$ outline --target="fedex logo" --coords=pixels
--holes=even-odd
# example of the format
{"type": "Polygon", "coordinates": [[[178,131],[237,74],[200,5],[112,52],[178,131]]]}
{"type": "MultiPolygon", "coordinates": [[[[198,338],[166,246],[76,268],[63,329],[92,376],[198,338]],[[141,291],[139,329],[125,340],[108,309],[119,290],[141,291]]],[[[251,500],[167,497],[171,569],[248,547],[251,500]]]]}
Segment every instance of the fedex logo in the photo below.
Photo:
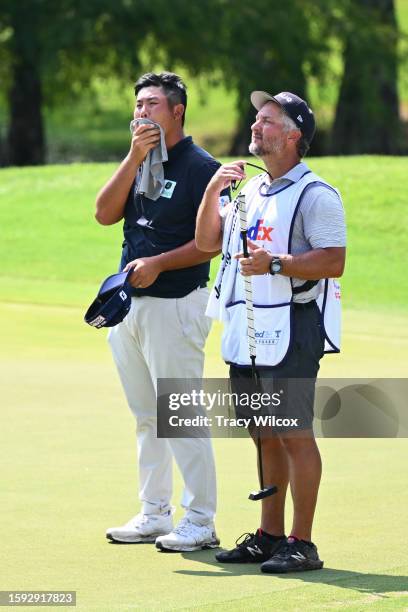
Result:
{"type": "Polygon", "coordinates": [[[255,224],[249,228],[247,234],[249,239],[253,241],[260,240],[268,241],[272,241],[271,233],[274,228],[270,226],[268,227],[263,225],[264,219],[258,219],[255,224]]]}

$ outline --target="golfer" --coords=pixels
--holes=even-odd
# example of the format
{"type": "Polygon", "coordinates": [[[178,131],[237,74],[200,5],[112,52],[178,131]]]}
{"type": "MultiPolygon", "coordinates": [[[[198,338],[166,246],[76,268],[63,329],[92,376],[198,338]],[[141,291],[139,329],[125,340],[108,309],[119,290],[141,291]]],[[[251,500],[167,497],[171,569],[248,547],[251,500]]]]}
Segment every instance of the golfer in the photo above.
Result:
{"type": "Polygon", "coordinates": [[[243,278],[251,276],[254,308],[257,370],[262,388],[269,389],[274,380],[287,380],[293,406],[297,406],[300,427],[280,431],[278,427],[262,438],[262,457],[265,484],[278,486],[278,493],[262,500],[261,526],[254,532],[249,533],[231,550],[218,553],[215,558],[222,563],[261,563],[262,572],[277,573],[318,569],[323,566],[312,538],[312,526],[321,475],[321,458],[312,431],[314,386],[323,352],[338,352],[340,339],[340,289],[336,278],[341,276],[344,270],[346,237],[343,206],[338,191],[315,174],[301,160],[306,155],[315,132],[315,117],[306,102],[293,93],[283,92],[274,96],[261,91],[251,93],[251,101],[257,111],[249,151],[264,162],[267,171],[251,179],[244,188],[248,221],[249,257],[243,257],[237,206],[234,202],[219,211],[219,193],[233,182],[245,179],[245,161],[238,161],[222,165],[208,185],[199,210],[196,237],[197,248],[211,252],[223,248],[222,261],[206,314],[224,321],[223,358],[230,366],[230,377],[233,390],[252,377],[247,339],[247,324],[243,278]],[[285,537],[284,510],[288,483],[292,494],[294,513],[289,537],[285,537]],[[302,385],[292,385],[290,379],[306,379],[313,382],[305,391],[302,385]]]}
{"type": "Polygon", "coordinates": [[[96,204],[96,218],[102,225],[112,225],[124,219],[121,270],[134,269],[130,279],[133,290],[131,310],[123,322],[112,328],[108,339],[129,406],[137,421],[140,512],[124,525],[108,529],[107,538],[113,541],[131,543],[156,542],[157,547],[164,550],[191,551],[219,545],[213,524],[216,505],[216,481],[212,446],[210,439],[158,439],[156,433],[157,420],[156,395],[158,378],[202,378],[205,345],[211,320],[204,315],[208,297],[209,261],[212,255],[197,250],[194,238],[197,211],[205,189],[220,164],[205,151],[194,144],[190,136],[185,136],[183,127],[187,102],[186,86],[178,75],[164,72],[159,74],[149,73],[142,76],[135,85],[136,102],[130,150],[120,166],[98,194],[96,204]],[[173,527],[172,486],[172,460],[174,456],[185,484],[181,502],[186,513],[177,526],[173,527]]]}

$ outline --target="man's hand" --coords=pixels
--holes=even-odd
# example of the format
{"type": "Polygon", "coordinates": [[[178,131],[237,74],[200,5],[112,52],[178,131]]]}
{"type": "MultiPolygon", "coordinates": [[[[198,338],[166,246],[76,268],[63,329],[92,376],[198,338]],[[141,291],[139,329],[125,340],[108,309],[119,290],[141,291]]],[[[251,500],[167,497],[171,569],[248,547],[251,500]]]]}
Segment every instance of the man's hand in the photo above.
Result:
{"type": "Polygon", "coordinates": [[[150,124],[139,124],[133,132],[131,144],[130,155],[136,159],[142,161],[145,159],[150,150],[151,150],[160,143],[160,129],[150,124]]]}
{"type": "Polygon", "coordinates": [[[330,247],[313,249],[304,253],[298,255],[271,253],[249,240],[247,242],[250,256],[246,259],[242,252],[235,254],[234,258],[238,259],[240,264],[240,271],[243,276],[260,275],[270,272],[270,264],[273,257],[279,257],[282,264],[282,269],[280,273],[284,276],[293,277],[305,280],[316,280],[326,278],[338,278],[343,274],[345,258],[345,247],[330,247]]]}
{"type": "Polygon", "coordinates": [[[220,192],[230,186],[232,181],[240,181],[246,178],[244,169],[245,167],[245,160],[240,160],[222,165],[213,176],[209,183],[208,183],[206,191],[215,191],[220,192]]]}
{"type": "Polygon", "coordinates": [[[124,269],[125,272],[133,268],[133,273],[131,274],[129,282],[134,288],[146,288],[153,284],[159,275],[163,270],[159,258],[155,256],[150,257],[138,258],[128,263],[124,269]]]}
{"type": "Polygon", "coordinates": [[[254,243],[248,239],[247,241],[248,249],[250,255],[247,259],[242,252],[235,254],[234,258],[239,260],[241,273],[243,276],[260,275],[269,273],[270,269],[270,265],[273,255],[263,248],[259,247],[254,243]]]}

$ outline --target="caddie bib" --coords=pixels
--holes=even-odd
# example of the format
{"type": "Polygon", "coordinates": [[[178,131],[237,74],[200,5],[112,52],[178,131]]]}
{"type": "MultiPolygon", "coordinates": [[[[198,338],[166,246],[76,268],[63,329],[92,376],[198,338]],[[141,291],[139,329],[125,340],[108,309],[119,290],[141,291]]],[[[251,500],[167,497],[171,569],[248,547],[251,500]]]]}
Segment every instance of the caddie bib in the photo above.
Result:
{"type": "MultiPolygon", "coordinates": [[[[324,279],[317,281],[307,281],[300,287],[293,288],[292,278],[286,276],[265,274],[251,276],[256,348],[256,362],[258,366],[277,367],[283,362],[290,348],[293,334],[292,325],[294,294],[309,290],[311,286],[318,283],[320,291],[317,303],[321,312],[325,335],[324,352],[340,352],[340,285],[337,279],[324,279]]],[[[251,364],[248,347],[244,281],[233,255],[242,250],[236,200],[225,222],[221,263],[207,309],[207,316],[220,319],[225,323],[222,339],[222,356],[227,363],[245,367],[251,364]]],[[[284,187],[273,195],[267,196],[260,194],[260,187],[266,175],[260,175],[250,180],[241,192],[245,194],[248,224],[248,238],[270,252],[283,254],[290,253],[294,222],[304,194],[311,184],[321,184],[338,193],[335,189],[308,169],[299,181],[284,187]]]]}

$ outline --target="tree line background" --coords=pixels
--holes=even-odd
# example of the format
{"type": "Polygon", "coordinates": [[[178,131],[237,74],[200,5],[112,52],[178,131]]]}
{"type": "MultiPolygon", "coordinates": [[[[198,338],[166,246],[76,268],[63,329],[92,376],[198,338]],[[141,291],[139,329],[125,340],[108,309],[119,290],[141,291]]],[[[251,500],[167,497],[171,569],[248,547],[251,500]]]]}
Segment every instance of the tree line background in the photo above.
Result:
{"type": "Polygon", "coordinates": [[[117,159],[123,156],[129,137],[126,124],[131,116],[133,101],[132,85],[141,73],[153,69],[176,70],[186,79],[190,93],[187,125],[199,143],[209,147],[214,154],[244,155],[247,150],[254,113],[249,101],[250,90],[261,89],[271,92],[291,90],[311,101],[318,123],[318,131],[311,151],[311,155],[376,153],[383,154],[406,154],[408,150],[407,116],[404,95],[407,62],[406,37],[400,22],[408,23],[408,0],[284,0],[201,0],[197,2],[182,0],[37,0],[0,0],[0,165],[32,165],[58,161],[117,159]]]}

